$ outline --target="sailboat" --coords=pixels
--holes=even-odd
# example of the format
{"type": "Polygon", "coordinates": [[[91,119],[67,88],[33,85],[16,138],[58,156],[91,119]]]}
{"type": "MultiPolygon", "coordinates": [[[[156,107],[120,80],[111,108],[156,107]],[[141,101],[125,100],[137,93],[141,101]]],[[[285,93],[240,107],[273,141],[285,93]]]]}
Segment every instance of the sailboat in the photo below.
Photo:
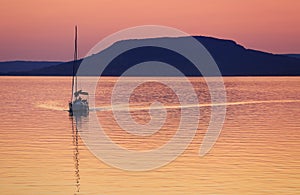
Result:
{"type": "Polygon", "coordinates": [[[72,94],[71,99],[69,102],[69,112],[72,116],[75,113],[88,113],[89,109],[89,105],[88,100],[89,95],[88,92],[87,92],[80,90],[82,89],[78,90],[77,83],[77,76],[75,72],[76,64],[77,66],[78,61],[77,56],[78,58],[77,39],[77,26],[75,26],[75,43],[74,58],[73,65],[72,84],[72,94]]]}

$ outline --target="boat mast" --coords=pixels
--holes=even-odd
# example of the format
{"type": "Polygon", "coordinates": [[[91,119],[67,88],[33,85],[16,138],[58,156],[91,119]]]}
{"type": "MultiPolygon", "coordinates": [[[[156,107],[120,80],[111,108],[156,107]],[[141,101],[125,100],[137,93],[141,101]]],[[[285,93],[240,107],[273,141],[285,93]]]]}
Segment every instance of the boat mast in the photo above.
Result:
{"type": "MultiPolygon", "coordinates": [[[[77,46],[77,24],[75,27],[75,47],[74,56],[75,68],[78,66],[76,66],[77,64],[78,51],[77,46]]],[[[75,92],[77,92],[77,75],[75,75],[75,92]]],[[[74,71],[75,74],[75,69],[74,71]]]]}
{"type": "Polygon", "coordinates": [[[75,71],[77,60],[77,52],[78,54],[77,47],[77,24],[75,27],[75,39],[74,48],[75,46],[74,53],[73,69],[72,76],[72,89],[71,102],[73,101],[74,89],[74,84],[75,86],[75,93],[77,90],[77,76],[75,75],[75,71]]]}

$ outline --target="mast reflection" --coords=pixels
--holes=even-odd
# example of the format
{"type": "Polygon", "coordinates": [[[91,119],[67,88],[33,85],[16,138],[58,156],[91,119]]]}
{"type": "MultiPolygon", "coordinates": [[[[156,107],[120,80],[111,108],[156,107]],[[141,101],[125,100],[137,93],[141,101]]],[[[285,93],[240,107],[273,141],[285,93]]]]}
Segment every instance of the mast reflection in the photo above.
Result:
{"type": "Polygon", "coordinates": [[[79,154],[79,136],[78,127],[81,123],[82,122],[82,118],[87,118],[88,116],[88,112],[73,112],[71,116],[70,114],[70,119],[72,123],[72,134],[73,152],[73,156],[75,172],[75,183],[76,189],[74,193],[74,195],[79,193],[80,191],[80,181],[79,162],[80,161],[79,154]]]}

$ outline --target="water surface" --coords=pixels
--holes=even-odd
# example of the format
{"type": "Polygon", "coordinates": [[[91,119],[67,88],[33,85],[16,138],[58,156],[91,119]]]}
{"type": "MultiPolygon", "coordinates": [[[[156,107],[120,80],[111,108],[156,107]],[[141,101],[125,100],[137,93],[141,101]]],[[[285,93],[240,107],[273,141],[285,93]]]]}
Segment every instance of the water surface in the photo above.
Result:
{"type": "MultiPolygon", "coordinates": [[[[1,95],[0,152],[0,184],[1,194],[162,194],[299,194],[300,190],[300,101],[300,77],[225,77],[225,82],[227,97],[227,113],[225,122],[219,138],[209,153],[203,157],[198,156],[200,146],[204,137],[210,116],[211,102],[204,80],[200,78],[190,78],[199,97],[199,105],[189,105],[199,108],[201,113],[197,134],[185,152],[169,164],[155,170],[142,172],[131,172],[114,168],[97,159],[86,147],[72,123],[72,119],[65,110],[70,97],[70,91],[71,79],[66,77],[0,77],[1,95]]],[[[110,93],[116,79],[109,77],[104,79],[96,94],[97,115],[105,131],[112,141],[131,150],[150,150],[160,146],[167,142],[175,134],[180,114],[180,104],[175,94],[167,87],[154,82],[148,82],[136,89],[130,100],[132,118],[138,123],[145,124],[151,119],[148,110],[149,105],[154,101],[159,101],[165,104],[167,111],[167,120],[161,130],[148,137],[140,137],[131,135],[120,128],[114,118],[110,106],[110,93]]],[[[177,78],[164,78],[181,85],[183,81],[177,78]]],[[[128,86],[142,78],[128,78],[128,86]]]]}

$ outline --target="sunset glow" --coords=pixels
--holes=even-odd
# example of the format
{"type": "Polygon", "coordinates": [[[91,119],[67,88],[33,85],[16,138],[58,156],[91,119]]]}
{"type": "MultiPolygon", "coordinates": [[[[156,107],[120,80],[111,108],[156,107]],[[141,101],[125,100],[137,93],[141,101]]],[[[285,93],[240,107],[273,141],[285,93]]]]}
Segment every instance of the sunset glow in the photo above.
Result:
{"type": "Polygon", "coordinates": [[[0,37],[1,42],[0,49],[0,61],[15,60],[72,60],[73,44],[73,28],[76,23],[79,27],[79,54],[82,58],[96,43],[106,36],[125,28],[141,25],[163,25],[176,28],[193,35],[201,35],[234,40],[245,47],[275,53],[300,53],[300,0],[253,0],[249,1],[229,0],[225,1],[221,0],[202,1],[194,0],[187,1],[167,0],[163,1],[155,0],[150,1],[126,0],[114,1],[110,0],[90,0],[86,1],[76,0],[39,0],[2,0],[0,8],[0,22],[1,26],[0,37]]]}

